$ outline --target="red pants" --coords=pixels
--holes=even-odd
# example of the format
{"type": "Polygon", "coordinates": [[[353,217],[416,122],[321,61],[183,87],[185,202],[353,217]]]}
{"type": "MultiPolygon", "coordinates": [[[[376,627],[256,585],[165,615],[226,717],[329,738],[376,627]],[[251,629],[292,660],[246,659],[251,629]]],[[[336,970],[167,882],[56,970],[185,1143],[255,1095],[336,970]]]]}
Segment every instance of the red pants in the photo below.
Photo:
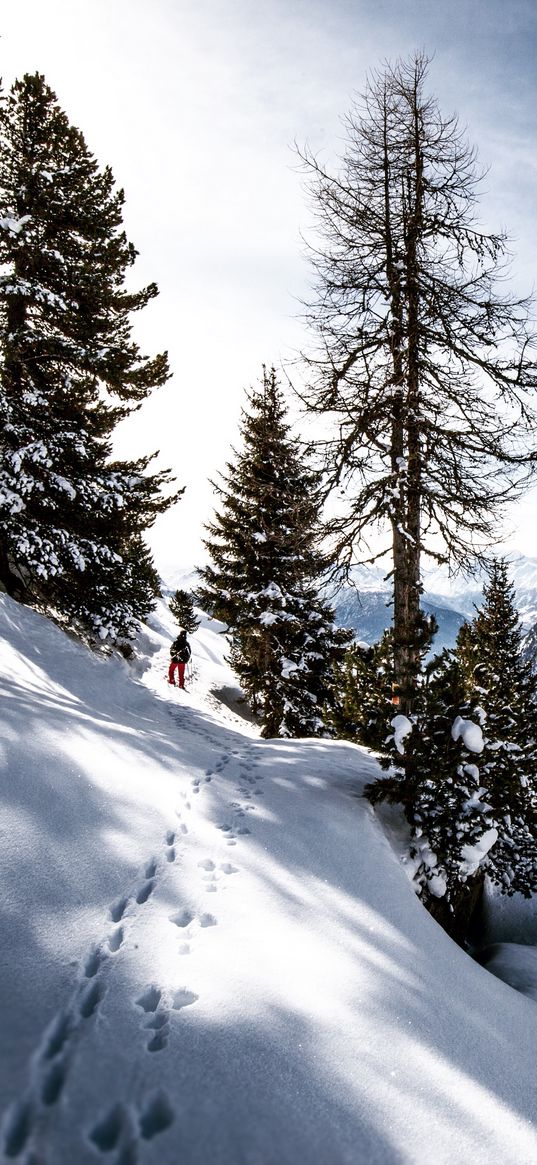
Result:
{"type": "Polygon", "coordinates": [[[180,688],[184,688],[184,683],[185,663],[172,660],[169,667],[169,681],[171,684],[175,684],[175,669],[178,668],[178,680],[180,688]]]}

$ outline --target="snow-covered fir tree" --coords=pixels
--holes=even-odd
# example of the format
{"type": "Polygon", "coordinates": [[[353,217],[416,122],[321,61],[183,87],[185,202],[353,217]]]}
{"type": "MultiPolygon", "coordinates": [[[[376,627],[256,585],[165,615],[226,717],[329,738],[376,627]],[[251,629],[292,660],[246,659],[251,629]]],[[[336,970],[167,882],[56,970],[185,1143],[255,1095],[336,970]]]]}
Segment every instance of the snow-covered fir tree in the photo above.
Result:
{"type": "Polygon", "coordinates": [[[537,743],[536,739],[537,681],[522,653],[522,633],[505,562],[493,561],[483,603],[473,623],[462,625],[455,652],[444,652],[425,668],[419,687],[419,697],[412,717],[396,716],[392,720],[394,759],[389,777],[375,783],[369,790],[372,801],[387,799],[402,804],[411,829],[410,856],[414,864],[414,876],[419,892],[433,914],[455,938],[464,938],[485,874],[505,893],[519,892],[527,896],[537,891],[537,743]]]}
{"type": "Polygon", "coordinates": [[[455,653],[445,651],[427,665],[422,675],[416,709],[410,721],[404,716],[394,716],[392,722],[392,769],[383,789],[378,785],[374,793],[374,800],[379,794],[402,804],[410,827],[410,856],[416,888],[430,911],[452,936],[460,940],[465,937],[470,919],[480,894],[483,880],[483,866],[489,850],[497,840],[480,768],[484,743],[481,725],[482,712],[475,702],[467,699],[461,665],[455,653]]]}
{"type": "Polygon", "coordinates": [[[172,615],[179,625],[185,629],[189,634],[194,634],[200,625],[200,619],[195,615],[194,606],[194,597],[191,592],[181,589],[177,589],[171,597],[169,601],[169,608],[172,615]]]}
{"type": "Polygon", "coordinates": [[[535,893],[537,889],[537,679],[523,653],[523,632],[515,604],[515,597],[505,561],[496,559],[492,564],[482,606],[472,624],[461,629],[458,648],[468,696],[482,707],[485,744],[481,766],[481,779],[491,806],[491,824],[498,830],[498,839],[488,856],[486,868],[489,876],[507,892],[535,893]]]}
{"type": "Polygon", "coordinates": [[[169,377],[166,353],[150,359],[141,354],[131,335],[131,313],[140,310],[158,293],[155,284],[137,292],[125,289],[125,277],[137,254],[122,230],[123,192],[116,189],[110,168],[99,169],[80,131],[71,125],[42,76],[35,74],[15,83],[0,112],[0,580],[11,593],[41,605],[101,638],[129,635],[151,608],[160,587],[151,558],[142,541],[142,532],[173,499],[164,500],[161,488],[171,480],[165,472],[148,472],[149,456],[133,461],[111,460],[111,436],[117,423],[169,377]]]}
{"type": "Polygon", "coordinates": [[[264,737],[318,735],[327,731],[327,711],[333,700],[334,666],[341,657],[350,634],[334,627],[332,610],[323,596],[321,581],[325,563],[320,547],[318,478],[308,467],[287,422],[285,402],[274,369],[264,369],[260,388],[250,392],[241,425],[242,447],[215,488],[221,504],[207,530],[209,535],[205,543],[212,561],[200,572],[202,584],[198,591],[199,603],[229,627],[232,645],[231,660],[249,700],[262,719],[264,737]]]}

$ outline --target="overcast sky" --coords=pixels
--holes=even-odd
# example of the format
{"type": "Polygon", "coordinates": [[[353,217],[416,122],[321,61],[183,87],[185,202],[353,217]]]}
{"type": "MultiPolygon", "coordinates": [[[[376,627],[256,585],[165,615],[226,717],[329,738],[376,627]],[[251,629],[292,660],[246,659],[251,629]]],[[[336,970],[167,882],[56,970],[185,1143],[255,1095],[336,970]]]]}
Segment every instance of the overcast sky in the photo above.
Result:
{"type": "MultiPolygon", "coordinates": [[[[333,160],[342,146],[340,118],[363,87],[367,69],[422,48],[431,56],[430,86],[445,113],[458,112],[489,171],[482,217],[490,226],[506,226],[514,240],[516,281],[523,292],[534,284],[536,267],[537,5],[533,0],[234,0],[19,0],[3,7],[0,23],[0,69],[6,86],[25,72],[42,71],[72,122],[80,127],[100,164],[109,163],[126,193],[125,229],[140,253],[136,271],[140,283],[156,279],[161,293],[137,321],[137,337],[149,354],[167,347],[174,376],[125,426],[118,446],[123,456],[161,449],[160,464],[172,467],[187,489],[182,502],[156,525],[150,540],[161,570],[201,561],[201,526],[210,514],[213,496],[206,480],[223,468],[236,435],[243,390],[258,379],[262,364],[285,362],[304,341],[298,310],[310,276],[299,233],[308,229],[309,212],[292,145],[296,139],[333,160]]],[[[536,495],[518,508],[507,545],[537,555],[536,495]]]]}

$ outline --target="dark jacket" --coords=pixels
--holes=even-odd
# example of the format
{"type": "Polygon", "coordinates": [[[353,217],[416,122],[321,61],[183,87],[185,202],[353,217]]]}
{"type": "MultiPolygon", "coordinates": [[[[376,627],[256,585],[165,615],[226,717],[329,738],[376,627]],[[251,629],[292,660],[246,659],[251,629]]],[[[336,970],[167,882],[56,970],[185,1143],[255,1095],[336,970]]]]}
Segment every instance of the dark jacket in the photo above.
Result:
{"type": "Polygon", "coordinates": [[[186,636],[186,632],[179,632],[179,634],[172,644],[170,650],[171,659],[175,662],[187,663],[191,656],[191,649],[186,636]]]}

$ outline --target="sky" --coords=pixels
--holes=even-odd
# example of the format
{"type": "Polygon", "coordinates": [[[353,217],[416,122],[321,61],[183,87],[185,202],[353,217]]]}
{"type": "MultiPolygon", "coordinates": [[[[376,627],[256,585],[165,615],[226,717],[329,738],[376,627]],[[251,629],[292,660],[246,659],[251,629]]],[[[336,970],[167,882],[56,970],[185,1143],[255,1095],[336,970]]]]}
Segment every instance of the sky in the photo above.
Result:
{"type": "MultiPolygon", "coordinates": [[[[80,127],[100,164],[109,164],[126,195],[125,227],[140,254],[135,270],[139,285],[155,280],[161,293],[136,320],[135,335],[147,354],[167,348],[174,377],[119,429],[116,448],[122,457],[160,450],[157,466],[170,467],[186,490],[181,502],[158,521],[148,538],[162,573],[203,561],[203,523],[210,518],[215,497],[210,484],[232,455],[245,391],[260,378],[262,364],[288,365],[309,339],[299,316],[311,275],[302,238],[311,224],[310,211],[293,144],[308,144],[327,162],[335,164],[343,144],[341,118],[364,85],[368,69],[421,49],[432,58],[428,82],[444,113],[457,112],[489,173],[484,186],[483,221],[492,227],[505,226],[512,238],[516,289],[530,291],[536,266],[537,73],[537,7],[532,0],[281,0],[150,0],[20,0],[4,7],[0,21],[0,70],[6,87],[25,72],[42,71],[72,122],[80,127]]],[[[506,546],[537,556],[536,493],[511,513],[506,546]]]]}

